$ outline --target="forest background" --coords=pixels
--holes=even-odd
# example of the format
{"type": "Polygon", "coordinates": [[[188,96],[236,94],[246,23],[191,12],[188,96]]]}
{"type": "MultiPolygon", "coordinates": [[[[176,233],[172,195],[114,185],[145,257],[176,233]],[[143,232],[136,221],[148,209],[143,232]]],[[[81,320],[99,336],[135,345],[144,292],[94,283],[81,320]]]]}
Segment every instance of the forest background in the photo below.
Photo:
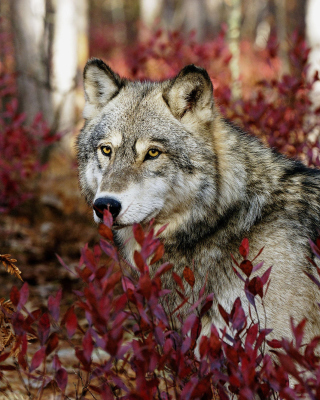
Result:
{"type": "MultiPolygon", "coordinates": [[[[0,6],[0,253],[12,255],[24,281],[28,282],[30,290],[29,308],[42,306],[59,285],[67,294],[78,288],[78,281],[58,262],[57,253],[71,268],[77,266],[81,249],[87,242],[91,246],[99,241],[97,228],[92,221],[92,211],[84,202],[78,188],[74,143],[83,122],[81,115],[84,102],[82,80],[82,70],[89,57],[100,57],[120,74],[132,79],[163,79],[172,77],[186,64],[192,63],[207,68],[213,82],[217,103],[225,116],[287,155],[299,158],[308,165],[320,166],[318,109],[320,105],[319,82],[312,83],[320,66],[320,26],[317,18],[320,14],[319,0],[114,0],[2,0],[0,6]]],[[[9,298],[12,285],[21,286],[15,275],[9,276],[3,268],[0,272],[3,284],[0,297],[9,298]]],[[[72,301],[68,296],[62,300],[66,309],[72,301]]]]}

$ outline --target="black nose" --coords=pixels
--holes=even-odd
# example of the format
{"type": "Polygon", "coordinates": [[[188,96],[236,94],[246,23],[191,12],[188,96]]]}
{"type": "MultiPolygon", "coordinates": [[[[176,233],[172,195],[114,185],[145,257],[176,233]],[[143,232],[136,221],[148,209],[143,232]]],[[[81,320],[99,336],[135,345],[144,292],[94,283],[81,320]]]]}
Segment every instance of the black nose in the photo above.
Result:
{"type": "Polygon", "coordinates": [[[94,210],[97,216],[101,219],[103,219],[103,211],[106,209],[110,211],[112,215],[113,219],[114,219],[119,215],[121,208],[121,203],[116,200],[112,198],[98,198],[94,203],[94,210]]]}

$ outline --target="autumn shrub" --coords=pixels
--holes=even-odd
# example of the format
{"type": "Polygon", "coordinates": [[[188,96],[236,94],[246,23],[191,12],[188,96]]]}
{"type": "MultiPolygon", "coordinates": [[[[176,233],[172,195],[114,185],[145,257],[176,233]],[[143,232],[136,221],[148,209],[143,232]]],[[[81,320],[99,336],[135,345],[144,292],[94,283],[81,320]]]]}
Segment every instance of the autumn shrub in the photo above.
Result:
{"type": "Polygon", "coordinates": [[[37,189],[34,181],[36,177],[43,169],[45,165],[42,160],[44,152],[49,146],[60,138],[60,134],[52,133],[40,114],[36,115],[32,124],[26,124],[26,114],[19,112],[19,108],[16,84],[16,76],[10,62],[6,60],[13,53],[11,36],[6,32],[0,31],[0,52],[2,56],[0,63],[0,213],[9,211],[34,195],[37,189]]]}
{"type": "MultiPolygon", "coordinates": [[[[74,399],[185,399],[238,398],[283,399],[320,398],[320,363],[316,349],[320,339],[316,338],[302,346],[305,320],[291,326],[294,340],[280,339],[269,340],[270,329],[261,326],[255,317],[258,303],[263,303],[272,269],[259,276],[260,265],[254,265],[255,255],[249,254],[249,243],[245,238],[238,250],[242,258],[241,264],[234,261],[234,272],[242,281],[250,312],[245,314],[240,298],[236,299],[230,313],[219,306],[219,311],[225,322],[225,329],[219,330],[212,324],[209,336],[201,336],[202,320],[212,305],[214,293],[207,293],[205,284],[197,294],[193,291],[195,280],[192,268],[186,266],[182,276],[176,275],[171,264],[161,264],[163,249],[158,232],[153,231],[152,224],[144,231],[140,225],[133,226],[133,235],[140,248],[134,255],[134,266],[122,260],[113,240],[111,215],[106,212],[100,231],[102,238],[92,251],[87,245],[82,251],[79,264],[73,271],[60,259],[61,263],[81,282],[82,288],[74,292],[75,300],[66,311],[62,305],[64,295],[61,290],[50,296],[46,307],[30,311],[26,305],[29,297],[28,284],[24,283],[21,289],[12,288],[10,297],[13,313],[0,304],[6,321],[10,321],[14,339],[10,345],[0,353],[0,389],[8,395],[14,392],[10,377],[14,374],[19,378],[25,395],[37,399],[47,399],[49,391],[55,392],[57,398],[74,399]],[[174,309],[167,308],[167,299],[171,292],[161,285],[162,274],[171,274],[182,302],[174,309]],[[186,297],[185,285],[191,286],[193,298],[186,297]],[[188,304],[189,312],[186,316],[180,312],[188,304]],[[68,350],[68,360],[61,357],[64,349],[68,350]],[[172,320],[179,321],[178,329],[172,320]],[[154,272],[156,262],[160,264],[154,272]]],[[[191,37],[185,41],[178,33],[166,34],[159,30],[146,43],[139,43],[123,50],[123,55],[111,61],[112,67],[132,78],[164,79],[172,76],[186,64],[193,63],[204,66],[212,76],[217,103],[224,115],[286,154],[302,158],[306,163],[319,165],[319,145],[313,134],[314,122],[309,123],[310,103],[308,95],[311,84],[307,82],[305,73],[308,50],[298,36],[293,38],[290,56],[295,66],[290,75],[279,76],[276,68],[268,77],[244,88],[243,97],[235,100],[230,89],[231,79],[228,67],[230,55],[222,33],[214,42],[199,44],[191,37]]],[[[25,177],[40,170],[38,151],[50,142],[51,136],[45,127],[41,128],[40,118],[35,120],[35,127],[26,127],[23,123],[24,116],[18,113],[14,91],[5,93],[0,112],[0,139],[5,144],[0,146],[1,158],[6,174],[0,177],[1,184],[5,183],[1,196],[2,210],[6,210],[19,203],[28,192],[24,190],[25,177]]],[[[271,41],[263,53],[264,61],[271,65],[276,56],[276,45],[271,41]]],[[[320,258],[319,242],[311,245],[316,256],[320,258]]],[[[1,90],[5,91],[8,86],[3,83],[8,77],[0,75],[1,90]]],[[[320,286],[319,279],[310,276],[316,285],[320,286]]]]}
{"type": "MultiPolygon", "coordinates": [[[[113,242],[111,214],[105,211],[104,224],[100,225],[101,241],[92,251],[87,245],[82,251],[79,266],[72,270],[60,259],[61,263],[82,282],[82,288],[74,292],[75,301],[66,311],[62,312],[61,301],[63,294],[61,290],[49,297],[46,309],[36,309],[31,312],[26,308],[29,292],[27,282],[19,290],[14,286],[9,297],[16,311],[9,316],[14,331],[15,341],[10,351],[3,351],[0,356],[0,379],[3,391],[9,395],[13,390],[6,375],[15,373],[21,380],[21,390],[36,399],[47,398],[49,389],[56,393],[56,398],[75,399],[198,399],[227,398],[249,399],[253,398],[270,399],[274,398],[297,399],[307,395],[312,399],[320,398],[320,362],[315,350],[320,338],[313,339],[310,343],[302,345],[305,319],[296,326],[292,321],[293,340],[268,340],[269,330],[253,317],[258,302],[263,303],[272,269],[268,269],[259,277],[259,270],[263,264],[254,265],[255,257],[249,257],[249,242],[245,238],[240,245],[241,264],[234,261],[234,272],[243,281],[245,293],[249,303],[249,314],[245,314],[240,298],[236,298],[230,314],[219,304],[219,310],[225,322],[225,328],[219,331],[213,323],[208,336],[201,336],[202,320],[212,305],[214,293],[206,293],[205,284],[198,293],[193,292],[195,277],[192,269],[186,266],[181,277],[176,274],[169,263],[160,264],[164,251],[159,238],[160,231],[155,233],[151,223],[145,231],[137,223],[133,228],[133,235],[141,250],[134,252],[135,265],[128,265],[121,257],[113,242]],[[166,300],[171,291],[162,287],[161,278],[163,274],[171,274],[182,302],[171,310],[166,300]],[[70,351],[68,358],[72,360],[72,365],[65,366],[61,355],[66,346],[70,351]],[[185,285],[191,286],[193,296],[185,297],[185,285]],[[189,310],[187,315],[182,314],[180,309],[188,303],[189,310]],[[70,381],[75,377],[77,383],[72,386],[70,381]],[[266,351],[267,344],[274,355],[266,351]],[[179,327],[171,323],[179,320],[179,327]],[[103,262],[102,254],[108,255],[103,262]]],[[[320,259],[320,250],[317,245],[312,243],[313,252],[320,259]]],[[[316,285],[320,286],[320,282],[313,276],[316,285]]]]}

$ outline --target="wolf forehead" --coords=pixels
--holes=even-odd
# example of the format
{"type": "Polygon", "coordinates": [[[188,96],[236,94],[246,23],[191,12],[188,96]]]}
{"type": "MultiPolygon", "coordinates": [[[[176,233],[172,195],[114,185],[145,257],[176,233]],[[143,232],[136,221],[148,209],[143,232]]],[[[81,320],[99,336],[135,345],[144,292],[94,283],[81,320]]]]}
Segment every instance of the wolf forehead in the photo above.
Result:
{"type": "Polygon", "coordinates": [[[144,128],[155,130],[165,116],[167,128],[168,124],[178,127],[180,121],[187,111],[198,111],[193,115],[198,118],[204,109],[210,112],[206,114],[207,118],[213,109],[212,83],[207,73],[204,69],[192,65],[185,67],[175,78],[160,82],[141,81],[132,81],[122,78],[102,61],[97,59],[93,59],[87,62],[84,72],[85,105],[83,115],[86,121],[85,129],[94,126],[96,131],[100,128],[109,129],[116,125],[118,130],[122,127],[128,129],[136,127],[138,120],[140,132],[144,128]]]}
{"type": "Polygon", "coordinates": [[[122,93],[109,104],[104,107],[98,115],[87,123],[84,129],[91,136],[94,146],[97,146],[101,140],[106,139],[113,138],[117,145],[126,141],[133,141],[138,139],[157,140],[162,140],[163,144],[167,144],[172,136],[176,134],[183,135],[183,130],[169,114],[164,119],[164,112],[159,111],[159,104],[161,107],[161,100],[158,95],[151,91],[145,95],[144,99],[139,99],[132,90],[125,88],[122,93]]]}

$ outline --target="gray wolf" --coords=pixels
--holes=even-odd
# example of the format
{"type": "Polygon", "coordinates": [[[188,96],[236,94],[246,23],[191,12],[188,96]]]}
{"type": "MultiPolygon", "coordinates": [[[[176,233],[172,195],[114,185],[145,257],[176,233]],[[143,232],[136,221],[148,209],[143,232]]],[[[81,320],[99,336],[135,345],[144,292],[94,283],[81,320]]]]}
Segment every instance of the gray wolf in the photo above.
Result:
{"type": "MultiPolygon", "coordinates": [[[[185,265],[194,266],[196,282],[195,291],[199,290],[208,274],[207,291],[214,293],[214,302],[203,328],[206,334],[212,321],[218,327],[225,326],[216,306],[218,302],[229,312],[237,296],[246,304],[243,285],[232,269],[230,254],[236,255],[241,241],[245,236],[249,239],[251,255],[255,255],[265,246],[256,262],[264,261],[264,270],[272,265],[271,282],[265,299],[266,323],[276,337],[291,337],[290,316],[297,322],[307,317],[306,337],[309,338],[320,333],[319,307],[316,303],[320,301],[319,290],[303,272],[315,273],[306,257],[314,258],[307,240],[315,240],[320,226],[320,171],[311,169],[264,146],[259,140],[235,127],[223,118],[215,104],[211,80],[204,69],[191,65],[182,69],[175,78],[160,82],[131,81],[120,77],[98,58],[87,62],[84,72],[85,106],[84,111],[85,124],[77,140],[80,186],[89,206],[97,206],[94,215],[95,222],[101,222],[101,210],[109,208],[115,220],[115,238],[125,258],[132,263],[133,252],[137,245],[132,238],[132,224],[137,223],[146,224],[153,218],[155,229],[169,224],[160,237],[165,247],[165,259],[173,263],[175,271],[181,275],[185,265]]],[[[164,286],[173,287],[170,272],[164,277],[164,286]]],[[[171,302],[177,301],[172,294],[171,302]]]]}

